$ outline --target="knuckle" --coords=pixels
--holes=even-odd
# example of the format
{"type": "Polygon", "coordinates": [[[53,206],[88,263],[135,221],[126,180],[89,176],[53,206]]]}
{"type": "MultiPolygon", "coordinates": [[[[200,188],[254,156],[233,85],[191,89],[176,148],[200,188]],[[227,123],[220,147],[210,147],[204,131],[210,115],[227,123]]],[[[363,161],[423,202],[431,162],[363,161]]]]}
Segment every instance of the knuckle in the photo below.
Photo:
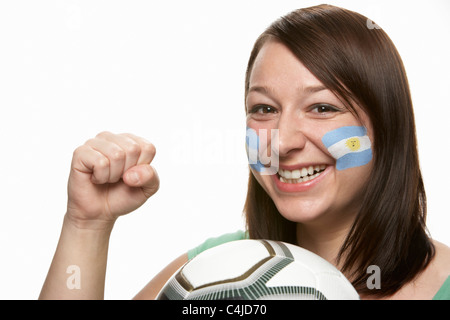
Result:
{"type": "Polygon", "coordinates": [[[95,166],[100,169],[104,169],[109,167],[109,161],[106,157],[102,156],[99,156],[96,160],[95,162],[95,166]]]}
{"type": "Polygon", "coordinates": [[[117,149],[113,150],[110,156],[111,160],[114,161],[121,161],[125,159],[126,155],[125,151],[121,149],[117,149]]]}
{"type": "Polygon", "coordinates": [[[140,154],[141,150],[140,146],[136,143],[130,143],[130,144],[126,146],[126,153],[131,155],[135,156],[140,154]]]}
{"type": "Polygon", "coordinates": [[[156,150],[155,146],[151,143],[147,142],[148,143],[144,143],[142,147],[143,152],[147,153],[153,156],[156,154],[156,150]]]}
{"type": "Polygon", "coordinates": [[[103,131],[99,133],[96,136],[96,138],[103,138],[107,136],[110,136],[112,133],[108,131],[103,131]]]}
{"type": "Polygon", "coordinates": [[[88,139],[85,143],[85,145],[89,145],[88,146],[95,144],[94,143],[95,138],[90,138],[92,139],[88,139]]]}
{"type": "Polygon", "coordinates": [[[85,152],[87,147],[84,145],[80,145],[82,146],[78,146],[73,152],[73,158],[78,158],[85,152]]]}
{"type": "Polygon", "coordinates": [[[73,154],[74,156],[79,155],[82,151],[82,147],[84,146],[81,146],[77,147],[75,150],[74,148],[73,154]]]}

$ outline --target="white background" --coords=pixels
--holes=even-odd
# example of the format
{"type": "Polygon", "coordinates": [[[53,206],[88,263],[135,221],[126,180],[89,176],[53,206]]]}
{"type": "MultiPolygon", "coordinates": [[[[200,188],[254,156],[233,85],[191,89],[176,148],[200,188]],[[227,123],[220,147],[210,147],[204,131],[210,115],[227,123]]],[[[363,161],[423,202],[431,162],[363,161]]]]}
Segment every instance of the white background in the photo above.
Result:
{"type": "MultiPolygon", "coordinates": [[[[136,212],[119,219],[111,238],[105,298],[110,299],[127,299],[132,297],[161,269],[177,256],[208,238],[243,228],[242,210],[246,192],[248,172],[245,152],[244,75],[249,53],[257,36],[275,19],[297,8],[318,4],[323,1],[56,1],[16,1],[0,1],[0,215],[0,299],[36,299],[45,278],[59,235],[66,204],[66,186],[73,149],[101,131],[131,132],[146,138],[157,146],[157,155],[154,162],[161,179],[161,187],[158,193],[136,212]]],[[[435,239],[450,245],[448,196],[450,175],[447,165],[449,159],[450,79],[449,48],[450,20],[450,1],[327,1],[333,4],[362,13],[384,28],[398,48],[408,73],[415,109],[421,164],[427,191],[429,208],[428,223],[430,232],[435,239]]]]}

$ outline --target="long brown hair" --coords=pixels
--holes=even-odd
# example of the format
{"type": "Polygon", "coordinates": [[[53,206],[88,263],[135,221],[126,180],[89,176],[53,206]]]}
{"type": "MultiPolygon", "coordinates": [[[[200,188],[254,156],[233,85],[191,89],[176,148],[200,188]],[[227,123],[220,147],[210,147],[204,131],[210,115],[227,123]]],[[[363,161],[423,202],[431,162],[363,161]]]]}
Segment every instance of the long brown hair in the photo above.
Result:
{"type": "MultiPolygon", "coordinates": [[[[245,83],[245,95],[247,96],[253,64],[262,46],[270,39],[281,42],[329,89],[344,101],[351,108],[351,101],[356,102],[368,115],[372,124],[374,137],[373,150],[373,169],[367,185],[361,208],[353,225],[338,254],[338,260],[343,259],[342,271],[349,273],[353,284],[360,294],[387,296],[393,294],[425,268],[434,256],[434,247],[428,236],[425,223],[426,217],[426,197],[418,159],[413,109],[408,82],[402,61],[394,45],[385,32],[365,17],[352,11],[329,5],[321,5],[294,11],[276,21],[257,39],[249,59],[245,83]],[[381,271],[381,290],[368,289],[366,283],[368,278],[367,269],[371,265],[377,265],[381,271]]],[[[248,192],[244,210],[250,238],[263,238],[296,243],[296,223],[286,220],[278,211],[272,200],[250,172],[248,192]]]]}

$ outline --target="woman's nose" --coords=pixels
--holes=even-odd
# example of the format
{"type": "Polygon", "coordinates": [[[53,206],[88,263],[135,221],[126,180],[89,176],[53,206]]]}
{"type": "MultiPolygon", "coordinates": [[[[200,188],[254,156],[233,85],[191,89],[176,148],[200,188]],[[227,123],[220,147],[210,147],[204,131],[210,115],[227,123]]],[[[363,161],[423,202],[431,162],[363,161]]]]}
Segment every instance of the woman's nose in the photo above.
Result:
{"type": "Polygon", "coordinates": [[[280,117],[278,125],[279,132],[278,133],[278,149],[280,158],[286,157],[298,151],[301,151],[305,146],[306,138],[303,132],[304,128],[302,124],[303,121],[300,119],[295,119],[289,114],[285,114],[280,117]]]}

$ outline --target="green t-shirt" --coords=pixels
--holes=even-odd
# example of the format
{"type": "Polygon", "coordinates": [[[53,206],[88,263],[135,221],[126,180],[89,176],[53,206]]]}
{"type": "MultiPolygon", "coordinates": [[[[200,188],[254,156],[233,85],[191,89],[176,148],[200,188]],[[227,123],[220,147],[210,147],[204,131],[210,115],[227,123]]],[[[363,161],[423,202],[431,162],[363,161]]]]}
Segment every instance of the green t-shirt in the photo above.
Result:
{"type": "MultiPolygon", "coordinates": [[[[227,242],[238,240],[249,239],[248,233],[240,230],[239,231],[232,233],[225,234],[221,236],[207,239],[204,243],[188,251],[188,259],[190,260],[200,253],[206,250],[227,242]]],[[[450,300],[450,275],[440,288],[433,298],[433,300],[450,300]]]]}
{"type": "Polygon", "coordinates": [[[446,280],[440,288],[436,294],[433,298],[433,300],[450,300],[450,276],[448,276],[446,280]]]}
{"type": "Polygon", "coordinates": [[[205,242],[194,248],[188,251],[188,259],[190,260],[200,253],[208,249],[231,241],[247,239],[249,238],[247,233],[243,231],[239,230],[237,232],[225,234],[218,237],[210,238],[205,241],[205,242]]]}

